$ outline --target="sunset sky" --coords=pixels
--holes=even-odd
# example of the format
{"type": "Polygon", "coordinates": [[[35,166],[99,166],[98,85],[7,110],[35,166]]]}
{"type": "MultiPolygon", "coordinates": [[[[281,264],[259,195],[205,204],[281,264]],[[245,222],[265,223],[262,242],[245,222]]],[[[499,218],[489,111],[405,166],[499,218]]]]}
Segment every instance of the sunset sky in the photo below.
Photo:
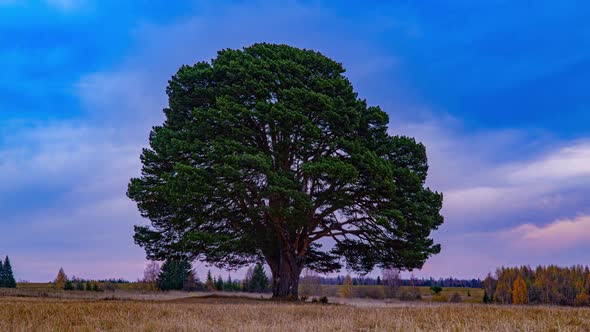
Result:
{"type": "MultiPolygon", "coordinates": [[[[243,47],[258,42],[285,43],[297,47],[314,49],[342,63],[360,97],[390,113],[390,133],[414,136],[426,145],[430,163],[429,187],[444,193],[444,225],[432,235],[443,251],[428,261],[418,276],[480,278],[500,265],[543,264],[590,264],[590,4],[584,1],[537,1],[533,3],[510,1],[445,1],[427,2],[395,1],[399,5],[385,5],[380,1],[260,1],[222,1],[0,0],[0,254],[11,258],[17,279],[36,281],[53,279],[61,265],[68,274],[91,278],[121,277],[134,280],[141,276],[145,263],[143,250],[133,243],[133,225],[146,223],[125,194],[129,179],[140,174],[139,155],[152,126],[162,124],[166,82],[180,66],[214,58],[218,49],[243,47]]],[[[199,275],[204,278],[206,267],[198,266],[199,275]]]]}

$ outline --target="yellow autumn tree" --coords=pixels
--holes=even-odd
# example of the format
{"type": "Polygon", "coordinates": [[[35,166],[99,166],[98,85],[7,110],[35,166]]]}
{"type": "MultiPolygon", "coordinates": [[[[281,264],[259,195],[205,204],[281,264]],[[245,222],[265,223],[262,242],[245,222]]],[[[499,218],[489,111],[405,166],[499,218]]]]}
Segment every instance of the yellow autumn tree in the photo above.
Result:
{"type": "Polygon", "coordinates": [[[527,304],[528,302],[528,295],[527,286],[524,280],[520,274],[516,279],[513,284],[513,304],[527,304]]]}
{"type": "Polygon", "coordinates": [[[348,274],[344,279],[343,284],[340,288],[340,293],[341,297],[346,298],[350,298],[352,295],[352,285],[353,287],[352,278],[348,274]]]}
{"type": "Polygon", "coordinates": [[[67,276],[64,271],[63,268],[60,268],[60,269],[57,276],[55,280],[55,284],[56,288],[60,289],[64,289],[65,285],[67,281],[67,276]]]}

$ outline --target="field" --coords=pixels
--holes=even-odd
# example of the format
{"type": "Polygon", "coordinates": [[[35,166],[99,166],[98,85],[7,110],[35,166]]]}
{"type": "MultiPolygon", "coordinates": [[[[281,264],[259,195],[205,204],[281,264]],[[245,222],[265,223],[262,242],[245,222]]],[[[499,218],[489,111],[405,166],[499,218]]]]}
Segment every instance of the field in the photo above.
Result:
{"type": "Polygon", "coordinates": [[[241,298],[230,294],[207,295],[202,293],[117,291],[113,292],[41,292],[33,287],[28,289],[4,290],[0,295],[0,330],[23,331],[97,331],[119,330],[160,331],[323,331],[327,330],[340,331],[518,331],[590,331],[590,309],[534,306],[503,306],[466,303],[459,304],[419,302],[406,302],[365,299],[330,299],[341,303],[328,305],[283,303],[260,298],[259,294],[241,298]]]}
{"type": "MultiPolygon", "coordinates": [[[[454,293],[458,293],[462,297],[462,302],[475,303],[482,303],[483,297],[483,289],[475,288],[453,287],[444,287],[442,292],[437,296],[433,296],[429,287],[417,287],[422,298],[422,302],[440,302],[441,300],[450,299],[454,293]]],[[[353,286],[352,291],[353,297],[358,298],[385,299],[386,290],[384,286],[353,286]]],[[[336,285],[321,285],[319,290],[316,292],[310,292],[315,296],[319,296],[338,297],[340,293],[340,286],[336,285]]],[[[409,293],[411,287],[402,286],[399,291],[401,293],[405,291],[409,293]]]]}
{"type": "MultiPolygon", "coordinates": [[[[73,291],[69,292],[64,292],[55,288],[51,283],[19,283],[18,290],[0,289],[0,295],[9,296],[17,293],[21,296],[38,297],[61,297],[66,296],[70,298],[85,298],[89,296],[93,296],[99,298],[110,297],[132,297],[136,299],[154,299],[163,297],[168,298],[172,298],[180,296],[187,296],[182,292],[178,293],[142,292],[142,284],[136,283],[126,283],[116,284],[117,292],[95,293],[73,291]]],[[[454,293],[458,293],[461,296],[462,302],[471,303],[481,303],[483,298],[483,289],[475,288],[445,287],[439,296],[433,296],[429,287],[416,287],[421,295],[421,302],[446,302],[446,300],[451,298],[454,293]]],[[[383,300],[387,300],[385,297],[386,291],[384,286],[353,286],[352,289],[353,298],[358,299],[383,300]]],[[[301,295],[306,295],[310,298],[325,296],[332,298],[332,301],[339,302],[343,301],[340,297],[340,286],[336,285],[318,285],[314,291],[308,292],[304,292],[303,287],[299,290],[301,295]]],[[[410,287],[401,286],[399,292],[410,291],[410,287]]],[[[234,293],[243,296],[248,296],[248,293],[234,293]]],[[[101,289],[105,287],[105,284],[100,284],[101,289]]]]}
{"type": "Polygon", "coordinates": [[[160,301],[114,300],[110,301],[27,298],[1,298],[0,303],[0,330],[23,331],[44,330],[69,331],[115,330],[168,331],[210,331],[214,330],[235,331],[328,331],[373,330],[384,331],[590,331],[590,309],[544,307],[508,307],[467,304],[417,305],[385,305],[377,307],[358,307],[351,305],[340,305],[284,304],[265,300],[222,298],[194,298],[160,301]]]}

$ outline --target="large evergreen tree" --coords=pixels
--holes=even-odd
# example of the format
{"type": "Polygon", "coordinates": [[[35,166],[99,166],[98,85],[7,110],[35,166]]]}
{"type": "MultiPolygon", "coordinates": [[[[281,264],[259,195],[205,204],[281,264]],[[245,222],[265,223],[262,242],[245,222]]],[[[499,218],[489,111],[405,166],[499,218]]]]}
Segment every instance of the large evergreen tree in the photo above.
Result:
{"type": "Polygon", "coordinates": [[[264,269],[263,264],[257,263],[253,271],[252,276],[249,281],[249,291],[254,292],[263,292],[267,290],[269,281],[264,269]]]}
{"type": "Polygon", "coordinates": [[[185,258],[168,258],[164,263],[161,268],[161,270],[157,280],[159,288],[163,290],[181,290],[183,287],[185,281],[191,272],[192,268],[191,263],[185,258]]]}
{"type": "Polygon", "coordinates": [[[16,288],[16,282],[11,265],[10,260],[8,256],[6,256],[2,267],[1,277],[2,283],[2,287],[12,288],[16,288]]]}
{"type": "Polygon", "coordinates": [[[136,226],[134,241],[145,248],[148,258],[158,259],[187,254],[222,268],[237,268],[263,259],[271,267],[274,297],[297,297],[299,275],[304,267],[322,273],[339,270],[344,262],[353,271],[366,274],[375,267],[409,269],[420,268],[428,257],[439,252],[440,248],[430,237],[430,233],[442,224],[442,195],[424,187],[428,168],[425,147],[410,137],[391,136],[388,131],[389,116],[378,107],[370,106],[358,97],[340,64],[314,51],[262,43],[239,50],[222,50],[214,60],[181,67],[168,86],[169,107],[164,110],[166,119],[163,125],[155,127],[150,135],[150,148],[144,150],[141,158],[143,165],[142,176],[130,181],[128,196],[136,202],[142,215],[151,220],[151,226],[136,226]],[[323,238],[329,238],[336,244],[330,248],[322,248],[323,238]]]}

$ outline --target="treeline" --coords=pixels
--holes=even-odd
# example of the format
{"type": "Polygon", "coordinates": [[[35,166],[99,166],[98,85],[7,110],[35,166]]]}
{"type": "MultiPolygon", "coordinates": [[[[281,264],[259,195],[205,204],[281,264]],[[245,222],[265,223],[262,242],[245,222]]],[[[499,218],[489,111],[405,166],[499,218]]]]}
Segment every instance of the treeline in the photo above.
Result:
{"type": "MultiPolygon", "coordinates": [[[[431,278],[420,278],[422,279],[415,278],[411,279],[400,279],[401,286],[423,286],[430,287],[434,286],[447,287],[456,287],[479,288],[483,288],[483,282],[479,279],[466,279],[444,278],[437,279],[431,278]]],[[[375,278],[369,277],[352,277],[352,285],[384,285],[383,277],[379,276],[375,278]]],[[[336,277],[318,277],[321,285],[343,285],[346,276],[338,276],[336,277]]]]}
{"type": "Polygon", "coordinates": [[[588,266],[559,267],[554,265],[540,266],[533,270],[530,266],[512,267],[502,267],[497,269],[495,277],[489,274],[483,282],[484,294],[484,303],[492,302],[506,304],[548,304],[572,306],[590,306],[590,270],[588,266]]]}
{"type": "Polygon", "coordinates": [[[12,268],[9,257],[7,256],[6,256],[3,263],[1,259],[0,260],[0,287],[5,288],[16,288],[16,280],[15,280],[12,268]]]}
{"type": "Polygon", "coordinates": [[[68,291],[92,291],[97,292],[106,290],[115,290],[111,285],[118,282],[105,282],[105,280],[97,281],[99,280],[90,280],[73,277],[70,280],[63,269],[61,267],[53,283],[56,288],[61,289],[68,291]]]}
{"type": "Polygon", "coordinates": [[[262,293],[270,291],[269,287],[270,283],[269,279],[264,270],[262,264],[257,264],[252,268],[248,269],[246,276],[243,280],[232,280],[230,275],[225,281],[220,275],[214,280],[210,271],[208,271],[207,278],[202,290],[211,292],[216,291],[250,292],[262,293]]]}
{"type": "Polygon", "coordinates": [[[427,279],[402,279],[402,286],[424,286],[431,287],[435,286],[444,287],[453,287],[476,288],[482,288],[483,282],[479,279],[462,279],[448,278],[444,278],[436,279],[431,278],[427,279]]]}
{"type": "Polygon", "coordinates": [[[198,291],[207,291],[211,292],[216,291],[245,292],[265,292],[270,291],[270,279],[265,273],[263,265],[259,263],[247,270],[245,278],[241,280],[232,280],[231,275],[225,279],[221,276],[213,277],[209,270],[206,279],[202,282],[193,269],[190,261],[180,258],[172,258],[165,260],[161,268],[157,262],[150,262],[146,268],[142,281],[148,289],[198,291]]]}

